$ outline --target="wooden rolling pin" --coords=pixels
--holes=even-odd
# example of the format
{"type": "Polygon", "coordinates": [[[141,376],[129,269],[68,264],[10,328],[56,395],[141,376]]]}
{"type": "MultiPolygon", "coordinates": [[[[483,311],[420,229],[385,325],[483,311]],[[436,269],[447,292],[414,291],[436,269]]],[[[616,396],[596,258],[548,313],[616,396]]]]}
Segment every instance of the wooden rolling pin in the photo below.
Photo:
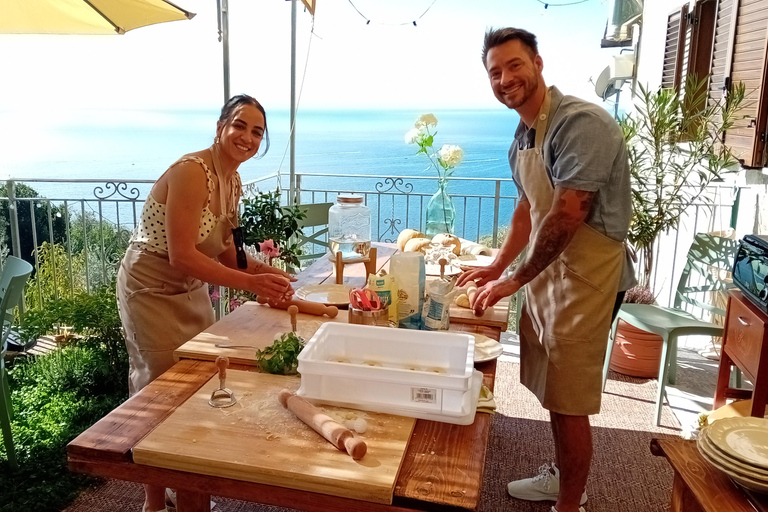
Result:
{"type": "Polygon", "coordinates": [[[338,308],[334,306],[328,306],[324,304],[298,299],[292,299],[289,301],[279,302],[279,303],[267,300],[263,298],[257,298],[257,302],[261,304],[267,303],[270,307],[287,310],[291,306],[297,306],[299,312],[319,316],[327,315],[330,318],[335,318],[338,314],[338,308]]]}
{"type": "Polygon", "coordinates": [[[363,458],[367,451],[367,446],[364,441],[355,438],[350,430],[335,421],[306,400],[296,395],[287,389],[283,389],[279,394],[278,398],[282,405],[292,412],[301,420],[321,435],[338,449],[347,453],[356,460],[363,458]]]}

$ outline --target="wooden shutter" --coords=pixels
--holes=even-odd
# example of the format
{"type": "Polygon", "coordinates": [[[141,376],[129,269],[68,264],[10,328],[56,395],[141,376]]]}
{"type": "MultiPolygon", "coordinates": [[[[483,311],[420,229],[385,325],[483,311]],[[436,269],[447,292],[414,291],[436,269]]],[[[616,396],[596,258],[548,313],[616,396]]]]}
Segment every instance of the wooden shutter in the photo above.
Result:
{"type": "MultiPolygon", "coordinates": [[[[768,44],[768,0],[732,0],[739,3],[731,8],[731,22],[733,29],[729,79],[725,85],[741,82],[746,86],[746,97],[738,116],[745,119],[737,119],[732,129],[728,130],[725,135],[724,143],[730,147],[736,157],[743,161],[745,167],[760,167],[764,166],[763,151],[765,145],[766,117],[765,109],[767,105],[765,81],[766,75],[766,51],[768,44]]],[[[725,72],[727,77],[729,71],[726,67],[725,72]]],[[[724,64],[728,67],[728,59],[724,64]]]]}
{"type": "Polygon", "coordinates": [[[709,87],[709,94],[710,100],[716,102],[720,101],[727,86],[727,80],[730,76],[733,43],[735,34],[733,28],[736,17],[736,9],[738,5],[738,0],[719,0],[717,7],[717,11],[712,49],[711,76],[709,87]]]}
{"type": "Polygon", "coordinates": [[[670,13],[668,17],[661,85],[662,88],[673,88],[679,91],[682,75],[682,69],[685,62],[686,44],[686,37],[688,34],[688,25],[687,20],[688,6],[686,3],[681,9],[670,13]]]}

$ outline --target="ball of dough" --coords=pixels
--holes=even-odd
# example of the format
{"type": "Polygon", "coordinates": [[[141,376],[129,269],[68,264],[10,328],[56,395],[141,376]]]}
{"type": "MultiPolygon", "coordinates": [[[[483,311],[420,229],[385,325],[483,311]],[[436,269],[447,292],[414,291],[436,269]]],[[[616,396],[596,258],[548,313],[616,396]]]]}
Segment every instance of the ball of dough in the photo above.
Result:
{"type": "Polygon", "coordinates": [[[365,419],[361,418],[357,418],[354,422],[354,429],[358,434],[362,434],[366,432],[368,428],[368,425],[365,419]]]}
{"type": "Polygon", "coordinates": [[[463,294],[458,295],[455,300],[456,305],[466,308],[470,308],[470,302],[467,294],[463,292],[463,294]]]}
{"type": "Polygon", "coordinates": [[[453,253],[457,256],[461,254],[461,243],[458,237],[455,236],[448,233],[442,233],[434,236],[431,243],[439,244],[446,247],[451,247],[453,253]]]}
{"type": "Polygon", "coordinates": [[[405,250],[405,246],[408,241],[414,238],[423,238],[425,237],[424,233],[411,229],[405,229],[400,232],[397,239],[397,243],[398,247],[401,252],[405,250]]]}
{"type": "Polygon", "coordinates": [[[429,238],[411,238],[405,245],[403,252],[420,252],[425,253],[427,248],[429,247],[432,242],[429,238]]]}

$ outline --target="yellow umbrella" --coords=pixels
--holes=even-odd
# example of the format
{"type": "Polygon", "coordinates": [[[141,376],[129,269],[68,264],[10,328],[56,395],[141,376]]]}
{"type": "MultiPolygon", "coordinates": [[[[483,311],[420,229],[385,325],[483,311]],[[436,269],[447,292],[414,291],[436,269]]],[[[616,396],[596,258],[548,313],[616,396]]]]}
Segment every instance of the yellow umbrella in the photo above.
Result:
{"type": "Polygon", "coordinates": [[[164,22],[191,19],[196,14],[188,12],[165,0],[0,0],[0,33],[11,34],[75,34],[90,35],[123,33],[136,28],[164,22]]]}

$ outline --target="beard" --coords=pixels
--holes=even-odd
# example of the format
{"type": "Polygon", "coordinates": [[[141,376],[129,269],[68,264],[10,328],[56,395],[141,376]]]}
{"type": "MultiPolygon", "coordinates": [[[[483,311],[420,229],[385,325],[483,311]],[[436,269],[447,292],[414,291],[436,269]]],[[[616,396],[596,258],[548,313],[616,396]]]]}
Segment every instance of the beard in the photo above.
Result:
{"type": "Polygon", "coordinates": [[[534,75],[531,80],[523,82],[520,94],[514,97],[503,95],[503,102],[509,109],[517,109],[529,101],[537,89],[539,84],[538,76],[534,75]]]}

